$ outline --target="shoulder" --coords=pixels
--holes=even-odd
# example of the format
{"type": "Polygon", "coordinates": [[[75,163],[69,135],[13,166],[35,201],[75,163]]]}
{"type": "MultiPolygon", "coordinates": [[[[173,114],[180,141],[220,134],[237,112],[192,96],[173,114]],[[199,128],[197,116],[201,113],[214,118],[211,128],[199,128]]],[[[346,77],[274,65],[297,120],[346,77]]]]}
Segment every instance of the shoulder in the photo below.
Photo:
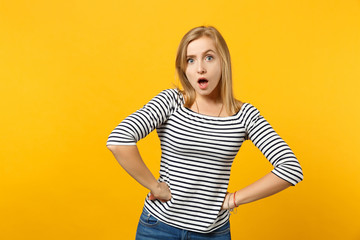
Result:
{"type": "Polygon", "coordinates": [[[255,106],[248,102],[242,102],[241,105],[240,112],[243,114],[247,114],[252,113],[259,112],[259,111],[255,106]]]}
{"type": "Polygon", "coordinates": [[[162,95],[168,95],[169,97],[173,97],[177,95],[179,93],[178,89],[174,88],[170,88],[162,90],[159,94],[162,95]]]}
{"type": "Polygon", "coordinates": [[[167,106],[174,109],[182,103],[182,98],[183,100],[182,94],[177,90],[179,89],[172,88],[168,88],[170,89],[165,89],[159,92],[152,100],[155,103],[159,104],[163,106],[167,106]]]}
{"type": "Polygon", "coordinates": [[[247,102],[243,103],[240,111],[241,113],[242,119],[245,123],[246,125],[258,118],[260,115],[260,111],[253,105],[250,103],[247,102]]]}
{"type": "Polygon", "coordinates": [[[175,88],[171,88],[163,90],[158,94],[160,95],[167,98],[168,100],[172,102],[179,103],[183,102],[183,96],[179,89],[175,88]]]}
{"type": "Polygon", "coordinates": [[[232,114],[235,114],[246,115],[252,112],[258,112],[258,109],[250,103],[248,102],[243,102],[237,99],[235,99],[234,105],[235,111],[236,112],[232,114]]]}
{"type": "Polygon", "coordinates": [[[156,99],[163,99],[170,100],[175,98],[176,96],[176,89],[164,89],[166,90],[162,90],[156,94],[153,98],[156,99]]]}

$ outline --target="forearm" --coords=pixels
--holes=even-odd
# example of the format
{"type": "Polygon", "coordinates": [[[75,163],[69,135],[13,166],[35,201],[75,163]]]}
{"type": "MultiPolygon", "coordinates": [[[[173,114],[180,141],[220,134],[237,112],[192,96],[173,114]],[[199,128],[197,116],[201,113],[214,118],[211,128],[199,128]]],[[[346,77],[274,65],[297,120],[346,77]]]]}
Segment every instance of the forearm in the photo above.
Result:
{"type": "Polygon", "coordinates": [[[153,192],[155,191],[158,186],[158,182],[157,181],[151,172],[147,167],[143,161],[136,145],[111,145],[107,147],[113,154],[116,159],[119,163],[124,169],[127,173],[143,186],[153,192]]]}
{"type": "Polygon", "coordinates": [[[237,206],[243,204],[248,203],[267,197],[279,192],[293,185],[292,184],[280,178],[271,172],[260,179],[249,185],[248,186],[237,191],[235,197],[235,202],[237,206]]]}

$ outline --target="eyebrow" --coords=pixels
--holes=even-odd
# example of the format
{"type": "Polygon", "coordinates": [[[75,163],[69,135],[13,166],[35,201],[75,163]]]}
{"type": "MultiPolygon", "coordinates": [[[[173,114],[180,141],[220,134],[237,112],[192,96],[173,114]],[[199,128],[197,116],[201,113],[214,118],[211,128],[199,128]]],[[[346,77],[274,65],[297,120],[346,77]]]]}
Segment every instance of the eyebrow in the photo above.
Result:
{"type": "MultiPolygon", "coordinates": [[[[202,53],[202,55],[208,54],[206,53],[210,52],[217,53],[214,51],[215,50],[209,49],[202,53]]],[[[186,55],[187,59],[189,57],[195,57],[195,55],[186,55]]]]}

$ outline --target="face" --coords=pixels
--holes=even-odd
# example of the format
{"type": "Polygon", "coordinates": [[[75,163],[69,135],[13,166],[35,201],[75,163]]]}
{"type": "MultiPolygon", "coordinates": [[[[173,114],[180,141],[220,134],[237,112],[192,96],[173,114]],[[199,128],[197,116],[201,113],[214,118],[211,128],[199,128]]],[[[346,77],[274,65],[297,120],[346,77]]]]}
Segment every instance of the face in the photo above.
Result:
{"type": "Polygon", "coordinates": [[[192,86],[196,90],[197,95],[206,96],[218,96],[219,83],[221,76],[221,66],[220,57],[217,51],[213,40],[208,37],[204,36],[200,38],[195,40],[194,40],[188,44],[187,51],[187,64],[185,73],[187,78],[192,86]]]}

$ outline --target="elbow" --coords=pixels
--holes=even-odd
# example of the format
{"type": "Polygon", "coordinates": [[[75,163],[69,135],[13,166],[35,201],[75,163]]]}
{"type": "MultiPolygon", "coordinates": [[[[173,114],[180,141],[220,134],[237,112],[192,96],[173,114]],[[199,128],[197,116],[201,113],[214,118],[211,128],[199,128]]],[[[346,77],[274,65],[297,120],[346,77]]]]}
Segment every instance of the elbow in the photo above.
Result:
{"type": "Polygon", "coordinates": [[[128,151],[134,147],[136,147],[136,143],[135,145],[107,145],[107,148],[113,153],[125,152],[128,151]]]}
{"type": "Polygon", "coordinates": [[[301,169],[300,181],[299,182],[303,181],[304,177],[303,172],[301,169]]]}
{"type": "Polygon", "coordinates": [[[107,148],[113,153],[117,152],[119,149],[120,148],[122,148],[117,145],[107,145],[107,148]]]}
{"type": "Polygon", "coordinates": [[[301,166],[299,166],[298,170],[294,172],[294,179],[296,182],[294,186],[299,183],[303,181],[304,177],[303,172],[301,166]]]}
{"type": "Polygon", "coordinates": [[[303,172],[301,168],[300,166],[300,171],[299,169],[296,173],[296,179],[295,177],[296,181],[295,185],[292,186],[294,186],[299,183],[303,181],[304,177],[303,172]]]}
{"type": "Polygon", "coordinates": [[[303,181],[304,177],[302,169],[300,165],[298,164],[283,164],[283,165],[275,167],[273,171],[274,174],[279,176],[281,178],[288,181],[293,186],[297,185],[299,182],[303,181]]]}
{"type": "Polygon", "coordinates": [[[115,155],[119,150],[119,146],[117,145],[107,145],[107,147],[111,152],[111,153],[115,155]]]}
{"type": "Polygon", "coordinates": [[[298,165],[298,171],[299,181],[297,182],[299,182],[303,181],[304,177],[303,172],[303,170],[299,162],[298,165]]]}
{"type": "Polygon", "coordinates": [[[114,145],[107,145],[106,147],[111,151],[113,151],[114,147],[114,145]]]}

